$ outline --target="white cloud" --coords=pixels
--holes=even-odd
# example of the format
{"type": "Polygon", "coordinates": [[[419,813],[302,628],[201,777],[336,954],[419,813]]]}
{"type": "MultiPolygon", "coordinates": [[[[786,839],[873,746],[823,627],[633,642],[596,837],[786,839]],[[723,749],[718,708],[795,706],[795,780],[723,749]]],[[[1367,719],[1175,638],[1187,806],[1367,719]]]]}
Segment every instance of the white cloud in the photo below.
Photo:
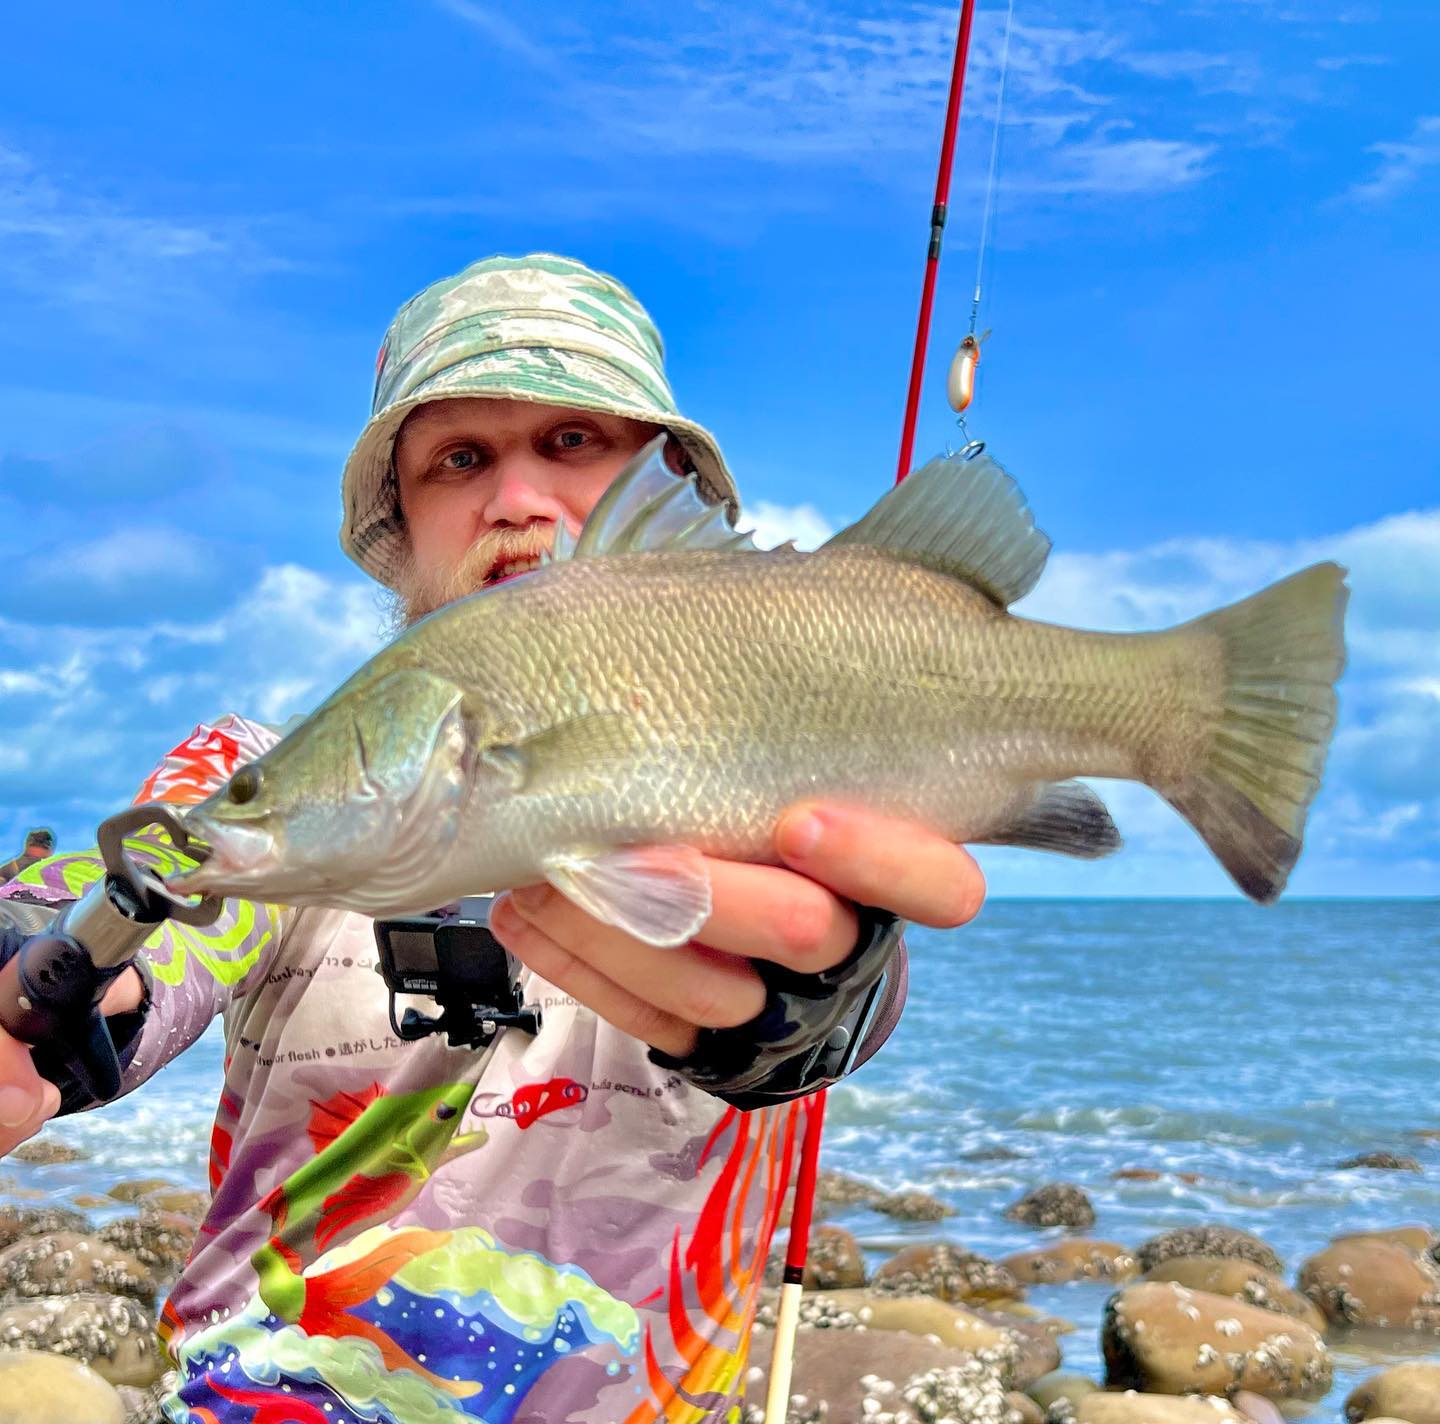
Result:
{"type": "Polygon", "coordinates": [[[811,550],[825,542],[835,531],[834,526],[812,505],[782,506],[763,499],[745,507],[737,528],[754,531],[756,543],[768,549],[792,539],[799,549],[811,550]]]}
{"type": "Polygon", "coordinates": [[[35,298],[85,307],[95,314],[148,301],[159,295],[198,291],[199,279],[242,270],[272,270],[286,264],[262,252],[251,234],[238,224],[142,213],[81,184],[65,184],[43,171],[22,151],[0,143],[0,281],[35,298]]]}
{"type": "Polygon", "coordinates": [[[1376,171],[1369,180],[1350,186],[1345,197],[1365,201],[1378,201],[1390,198],[1413,185],[1427,169],[1440,165],[1440,115],[1418,117],[1408,139],[1400,142],[1383,142],[1370,145],[1366,151],[1377,156],[1380,161],[1376,171]]]}

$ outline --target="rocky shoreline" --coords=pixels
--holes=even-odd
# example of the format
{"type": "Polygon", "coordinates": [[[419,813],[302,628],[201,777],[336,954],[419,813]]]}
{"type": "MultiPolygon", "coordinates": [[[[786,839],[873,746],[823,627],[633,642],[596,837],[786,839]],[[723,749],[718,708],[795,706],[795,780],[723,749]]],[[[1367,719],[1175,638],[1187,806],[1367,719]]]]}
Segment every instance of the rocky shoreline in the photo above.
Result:
{"type": "MultiPolygon", "coordinates": [[[[808,1256],[790,1424],[1273,1424],[1314,1411],[1332,1387],[1332,1346],[1362,1334],[1382,1342],[1406,1341],[1422,1358],[1377,1370],[1344,1398],[1344,1419],[1379,1424],[1440,1424],[1440,1231],[1414,1225],[1337,1235],[1298,1264],[1292,1283],[1269,1243],[1230,1225],[1171,1229],[1132,1246],[1088,1236],[1096,1215],[1082,1188],[1059,1182],[1034,1189],[1003,1210],[1007,1219],[1048,1235],[1035,1247],[992,1260],[944,1237],[905,1245],[872,1270],[860,1240],[839,1225],[817,1224],[808,1256]],[[1031,1290],[1088,1283],[1112,1288],[1100,1327],[1102,1378],[1064,1370],[1064,1341],[1076,1326],[1027,1302],[1031,1290]]],[[[208,1194],[151,1177],[118,1183],[104,1196],[80,1195],[59,1206],[0,1177],[0,1424],[160,1424],[167,1360],[155,1337],[156,1310],[182,1266],[206,1208],[208,1194]],[[96,1227],[87,1211],[111,1218],[96,1227]]],[[[921,1191],[892,1192],[837,1172],[822,1172],[816,1210],[867,1208],[908,1223],[943,1223],[951,1208],[921,1191]]],[[[773,1336],[778,1258],[759,1314],[746,1384],[745,1424],[760,1422],[773,1336]]],[[[11,1160],[42,1167],[84,1157],[50,1133],[18,1149],[11,1160]]]]}

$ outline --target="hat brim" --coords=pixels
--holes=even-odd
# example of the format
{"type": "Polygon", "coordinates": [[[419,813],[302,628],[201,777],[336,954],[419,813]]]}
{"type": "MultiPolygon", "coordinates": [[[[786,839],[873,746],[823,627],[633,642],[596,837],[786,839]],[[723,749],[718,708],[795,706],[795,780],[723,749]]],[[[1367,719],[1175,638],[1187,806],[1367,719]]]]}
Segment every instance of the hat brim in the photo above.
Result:
{"type": "Polygon", "coordinates": [[[456,364],[435,376],[375,416],[366,425],[347,460],[342,477],[343,521],[339,540],[346,554],[379,582],[391,588],[405,554],[404,533],[391,474],[396,436],[408,413],[422,405],[445,399],[504,399],[616,415],[665,427],[679,440],[694,467],[701,494],[712,502],[726,504],[733,520],[739,509],[738,491],[714,437],[704,427],[669,410],[659,409],[637,383],[627,382],[611,364],[585,353],[550,348],[533,349],[534,362],[515,361],[513,351],[487,352],[456,364]],[[541,370],[527,372],[526,364],[541,370]]]}

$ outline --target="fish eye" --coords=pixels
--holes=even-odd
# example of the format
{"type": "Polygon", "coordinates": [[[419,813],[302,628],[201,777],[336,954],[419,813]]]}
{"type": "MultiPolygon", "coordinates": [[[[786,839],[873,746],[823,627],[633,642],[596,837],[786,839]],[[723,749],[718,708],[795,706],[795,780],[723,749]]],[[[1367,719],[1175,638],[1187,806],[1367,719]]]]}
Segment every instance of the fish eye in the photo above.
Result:
{"type": "Polygon", "coordinates": [[[261,773],[255,766],[246,766],[237,771],[230,779],[227,789],[228,797],[232,804],[242,805],[254,800],[261,788],[261,773]]]}

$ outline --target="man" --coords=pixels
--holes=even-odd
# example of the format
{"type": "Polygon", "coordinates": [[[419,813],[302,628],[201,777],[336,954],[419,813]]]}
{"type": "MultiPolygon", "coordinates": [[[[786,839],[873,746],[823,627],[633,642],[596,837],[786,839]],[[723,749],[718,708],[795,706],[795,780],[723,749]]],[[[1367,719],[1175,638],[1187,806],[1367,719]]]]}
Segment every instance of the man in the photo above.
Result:
{"type": "Polygon", "coordinates": [[[24,847],[20,854],[0,866],[0,884],[5,883],[54,853],[54,834],[49,828],[41,827],[30,830],[27,834],[24,847]]]}
{"type": "MultiPolygon", "coordinates": [[[[132,1089],[225,1014],[228,1063],[212,1148],[213,1205],[162,1321],[181,1376],[168,1416],[186,1424],[418,1420],[695,1421],[728,1418],[739,1394],[750,1320],[798,1139],[797,1096],[823,1083],[831,1027],[859,1007],[894,951],[893,916],[955,926],[977,912],[984,886],[968,855],[924,829],[834,805],[792,807],[775,831],[782,868],[710,861],[714,911],[694,944],[660,952],[592,919],[545,886],[519,890],[496,901],[491,927],[532,973],[524,988],[545,1014],[538,1035],[508,1030],[483,1052],[451,1048],[438,1036],[403,1045],[390,1032],[370,921],[354,913],[227,902],[221,922],[202,935],[167,925],[106,1001],[132,1089]]],[[[708,500],[735,502],[735,488],[712,436],[674,410],[655,328],[628,290],[571,260],[541,255],[486,261],[430,288],[402,309],[381,347],[371,419],[346,465],[343,545],[395,594],[403,621],[529,569],[563,523],[575,531],[614,475],[662,427],[708,500]]],[[[198,731],[163,761],[137,799],[196,801],[276,740],[274,731],[234,715],[198,731]]],[[[34,1131],[59,1104],[60,1090],[36,1082],[26,1050],[0,1041],[0,1151],[34,1131]]],[[[8,892],[62,899],[67,856],[8,892]]]]}

